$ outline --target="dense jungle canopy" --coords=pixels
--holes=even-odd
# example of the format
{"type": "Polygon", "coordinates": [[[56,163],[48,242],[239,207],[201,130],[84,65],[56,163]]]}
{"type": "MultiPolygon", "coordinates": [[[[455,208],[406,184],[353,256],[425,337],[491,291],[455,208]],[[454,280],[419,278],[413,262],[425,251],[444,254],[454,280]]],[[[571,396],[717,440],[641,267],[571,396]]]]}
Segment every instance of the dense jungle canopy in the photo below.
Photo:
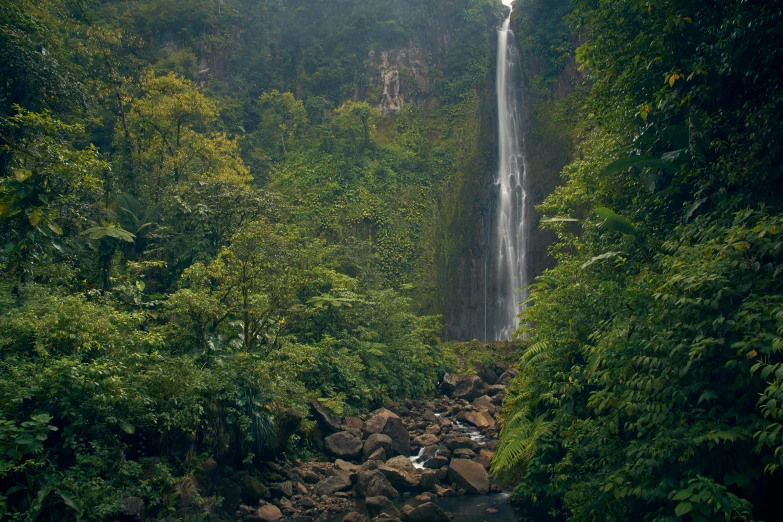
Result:
{"type": "MultiPolygon", "coordinates": [[[[395,401],[431,399],[445,373],[471,373],[500,360],[493,346],[443,342],[443,322],[455,299],[450,285],[472,238],[474,193],[492,186],[495,38],[503,7],[496,0],[0,0],[0,521],[130,520],[128,498],[142,502],[147,520],[235,520],[227,487],[207,487],[205,477],[245,476],[281,455],[307,462],[323,454],[313,408],[341,416],[358,415],[395,401]]],[[[546,163],[559,185],[537,208],[537,226],[550,231],[552,263],[532,284],[510,360],[520,373],[509,385],[492,473],[534,519],[589,521],[673,520],[774,521],[781,517],[776,495],[783,487],[783,124],[783,3],[771,0],[516,0],[511,21],[521,51],[528,148],[559,155],[546,163]]]]}

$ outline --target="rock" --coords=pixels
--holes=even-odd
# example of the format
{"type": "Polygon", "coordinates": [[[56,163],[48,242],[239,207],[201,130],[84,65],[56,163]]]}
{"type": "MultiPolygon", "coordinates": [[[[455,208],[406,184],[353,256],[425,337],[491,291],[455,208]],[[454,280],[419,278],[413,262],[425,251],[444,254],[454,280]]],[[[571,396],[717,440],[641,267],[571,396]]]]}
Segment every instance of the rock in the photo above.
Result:
{"type": "Polygon", "coordinates": [[[429,434],[438,435],[440,434],[442,430],[441,426],[437,424],[429,425],[426,429],[426,433],[429,434]]]}
{"type": "Polygon", "coordinates": [[[446,373],[443,378],[439,386],[441,393],[450,397],[454,391],[456,387],[457,381],[457,377],[449,373],[446,373]]]}
{"type": "Polygon", "coordinates": [[[411,490],[419,487],[420,483],[420,479],[419,474],[414,471],[413,473],[408,473],[388,466],[388,461],[386,465],[382,466],[378,469],[387,479],[394,488],[398,490],[411,490]]]}
{"type": "Polygon", "coordinates": [[[320,478],[319,475],[312,471],[305,471],[303,474],[303,480],[307,483],[311,484],[315,484],[319,482],[320,478]]]}
{"type": "Polygon", "coordinates": [[[432,433],[426,433],[414,439],[414,443],[420,446],[425,447],[437,444],[440,440],[438,436],[432,433]]]}
{"type": "Polygon", "coordinates": [[[180,509],[194,506],[196,503],[196,499],[198,495],[198,484],[194,478],[190,477],[176,484],[174,487],[175,492],[178,493],[177,504],[180,509]]]}
{"type": "Polygon", "coordinates": [[[508,369],[500,376],[495,384],[507,386],[513,378],[519,375],[519,372],[513,369],[508,369]]]}
{"type": "Polygon", "coordinates": [[[443,444],[449,449],[453,451],[457,449],[464,448],[474,449],[474,445],[479,446],[468,437],[464,435],[458,434],[450,434],[443,438],[443,444]]]}
{"type": "Polygon", "coordinates": [[[393,440],[387,435],[377,433],[369,436],[364,443],[364,454],[365,460],[369,460],[370,456],[379,449],[387,450],[391,448],[393,440]]]}
{"type": "Polygon", "coordinates": [[[506,389],[506,385],[502,385],[494,384],[496,385],[488,386],[487,389],[487,395],[491,397],[493,397],[501,393],[505,393],[506,389]]]}
{"type": "Polygon", "coordinates": [[[473,406],[479,410],[484,410],[488,411],[493,416],[497,410],[497,408],[493,402],[491,396],[485,395],[478,398],[473,401],[473,406]]]}
{"type": "Polygon", "coordinates": [[[424,503],[412,511],[408,516],[408,522],[450,522],[450,519],[443,509],[431,502],[424,503]]]}
{"type": "Polygon", "coordinates": [[[383,448],[379,448],[373,452],[366,460],[369,461],[385,462],[387,459],[385,450],[383,448]]]}
{"type": "Polygon", "coordinates": [[[305,485],[300,482],[296,482],[295,485],[296,490],[299,495],[306,495],[310,492],[309,491],[305,485]]]}
{"type": "Polygon", "coordinates": [[[339,491],[344,491],[348,490],[352,487],[352,483],[349,477],[343,474],[336,474],[336,475],[326,478],[318,482],[312,492],[318,497],[325,495],[329,496],[339,491]]]}
{"type": "Polygon", "coordinates": [[[404,505],[400,510],[401,513],[406,520],[410,513],[416,509],[412,506],[408,504],[404,505]]]}
{"type": "Polygon", "coordinates": [[[429,459],[424,463],[424,467],[428,469],[435,470],[443,468],[449,464],[449,460],[447,457],[438,455],[429,459]]]}
{"type": "Polygon", "coordinates": [[[432,500],[433,500],[433,496],[430,494],[426,493],[422,493],[422,494],[416,496],[415,499],[416,500],[420,502],[428,502],[432,500]]]}
{"type": "Polygon", "coordinates": [[[399,516],[399,511],[394,506],[391,500],[384,496],[373,496],[366,498],[366,507],[368,512],[371,517],[376,517],[382,513],[385,513],[394,516],[399,516]]]}
{"type": "Polygon", "coordinates": [[[461,448],[453,451],[453,458],[465,458],[472,459],[477,455],[472,449],[466,448],[461,448]]]}
{"type": "Polygon", "coordinates": [[[389,417],[383,429],[383,433],[391,438],[392,444],[390,449],[400,455],[407,457],[411,454],[410,436],[408,431],[401,419],[395,415],[394,417],[389,417]]]}
{"type": "Polygon", "coordinates": [[[421,470],[420,477],[420,488],[426,491],[430,491],[434,490],[434,486],[439,483],[438,475],[436,471],[431,469],[421,470]]]}
{"type": "Polygon", "coordinates": [[[438,497],[455,496],[456,496],[456,492],[453,489],[440,486],[441,485],[436,485],[434,489],[435,492],[438,497]]]}
{"type": "Polygon", "coordinates": [[[323,430],[328,433],[338,432],[341,428],[341,418],[330,413],[316,401],[312,401],[310,404],[313,415],[319,426],[323,430]]]}
{"type": "Polygon", "coordinates": [[[361,455],[363,446],[362,441],[351,433],[343,431],[327,436],[324,440],[327,451],[331,454],[338,457],[353,458],[357,458],[361,455]]]}
{"type": "Polygon", "coordinates": [[[255,511],[254,515],[255,519],[260,521],[267,522],[275,522],[280,521],[283,517],[283,515],[279,508],[271,504],[266,504],[255,511]]]}
{"type": "Polygon", "coordinates": [[[268,498],[270,494],[268,489],[256,478],[247,473],[243,473],[238,479],[237,481],[241,491],[241,495],[242,499],[255,503],[262,498],[268,498]]]}
{"type": "Polygon", "coordinates": [[[145,503],[141,498],[133,496],[125,497],[124,507],[123,511],[124,515],[136,518],[138,520],[142,520],[144,515],[145,507],[145,503]]]}
{"type": "Polygon", "coordinates": [[[455,418],[459,421],[464,422],[475,427],[482,428],[495,428],[496,423],[493,417],[485,409],[480,411],[461,411],[455,418]]]}
{"type": "Polygon", "coordinates": [[[342,520],[342,522],[367,522],[367,518],[363,515],[357,512],[353,512],[346,514],[342,520]]]}
{"type": "Polygon", "coordinates": [[[479,463],[487,470],[490,468],[491,462],[494,457],[495,453],[492,451],[482,449],[477,457],[472,460],[479,463]]]}
{"type": "Polygon", "coordinates": [[[502,407],[504,401],[506,397],[506,393],[501,393],[492,397],[493,404],[494,404],[498,407],[502,407]]]}
{"type": "Polygon", "coordinates": [[[455,389],[452,395],[454,399],[463,399],[469,401],[471,401],[481,396],[486,394],[487,388],[486,383],[477,375],[467,375],[458,379],[455,389]]]}
{"type": "Polygon", "coordinates": [[[242,496],[240,486],[225,477],[219,482],[217,487],[219,495],[224,498],[223,506],[230,511],[234,511],[241,502],[242,496]]]}
{"type": "Polygon", "coordinates": [[[359,467],[355,464],[345,461],[341,459],[337,459],[334,464],[338,470],[351,473],[359,471],[359,467]]]}
{"type": "Polygon", "coordinates": [[[473,461],[462,459],[456,459],[451,461],[448,470],[448,476],[452,483],[465,490],[469,493],[478,494],[488,494],[490,484],[487,472],[481,464],[473,461]]]}
{"type": "Polygon", "coordinates": [[[499,513],[499,511],[498,509],[493,507],[489,507],[484,511],[488,514],[495,514],[499,513]]]}
{"type": "Polygon", "coordinates": [[[302,497],[299,501],[299,505],[305,508],[311,508],[316,507],[317,503],[312,498],[305,496],[306,497],[302,497]]]}
{"type": "Polygon", "coordinates": [[[382,433],[389,418],[399,418],[398,416],[389,410],[384,408],[380,408],[372,413],[372,417],[364,424],[364,435],[367,439],[370,435],[375,434],[382,433]]]}
{"type": "Polygon", "coordinates": [[[363,430],[364,424],[362,420],[358,418],[354,417],[347,417],[345,420],[345,424],[352,429],[363,430]]]}
{"type": "Polygon", "coordinates": [[[400,496],[398,491],[391,485],[386,477],[379,470],[367,470],[359,473],[358,479],[356,485],[356,491],[359,496],[367,498],[368,497],[383,496],[391,498],[396,498],[400,496]]]}
{"type": "Polygon", "coordinates": [[[270,485],[269,490],[274,498],[279,498],[283,497],[288,498],[293,497],[293,483],[290,481],[286,481],[284,482],[270,485]]]}
{"type": "Polygon", "coordinates": [[[408,457],[402,456],[398,456],[391,459],[386,462],[386,466],[400,471],[401,472],[411,474],[417,474],[418,471],[408,457]]]}
{"type": "Polygon", "coordinates": [[[480,361],[475,361],[473,364],[474,371],[486,384],[491,385],[495,385],[498,379],[498,376],[492,368],[486,365],[480,361]]]}

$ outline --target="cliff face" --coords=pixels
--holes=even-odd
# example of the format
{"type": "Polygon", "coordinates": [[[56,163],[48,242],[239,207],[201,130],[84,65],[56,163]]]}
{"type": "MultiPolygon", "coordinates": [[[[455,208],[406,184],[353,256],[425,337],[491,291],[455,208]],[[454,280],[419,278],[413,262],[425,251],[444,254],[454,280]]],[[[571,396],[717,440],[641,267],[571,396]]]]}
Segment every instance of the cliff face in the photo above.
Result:
{"type": "MultiPolygon", "coordinates": [[[[496,204],[493,184],[497,167],[498,128],[494,69],[487,76],[476,124],[480,127],[477,148],[480,152],[471,164],[469,178],[463,186],[448,228],[454,242],[452,249],[444,252],[441,286],[442,292],[441,310],[445,323],[444,338],[450,340],[487,339],[487,322],[497,311],[495,271],[492,265],[493,232],[496,226],[494,212],[496,204]]],[[[512,20],[523,61],[520,82],[522,86],[524,129],[528,164],[527,183],[529,235],[528,248],[527,280],[532,281],[555,262],[547,252],[555,239],[554,234],[540,229],[541,215],[535,209],[560,183],[560,171],[571,160],[572,140],[568,133],[557,125],[551,106],[569,95],[579,74],[571,58],[567,59],[556,74],[552,74],[550,65],[541,55],[534,38],[525,38],[521,20],[529,15],[526,6],[520,6],[512,20]],[[548,81],[541,85],[541,76],[546,76],[548,81]]]]}

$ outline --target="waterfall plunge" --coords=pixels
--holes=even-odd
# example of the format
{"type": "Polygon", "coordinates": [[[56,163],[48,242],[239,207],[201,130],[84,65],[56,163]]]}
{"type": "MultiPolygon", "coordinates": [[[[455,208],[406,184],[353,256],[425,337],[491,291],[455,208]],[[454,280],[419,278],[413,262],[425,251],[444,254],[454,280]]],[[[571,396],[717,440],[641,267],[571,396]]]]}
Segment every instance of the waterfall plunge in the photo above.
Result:
{"type": "Polygon", "coordinates": [[[498,33],[497,88],[499,139],[498,175],[496,179],[497,201],[495,210],[496,222],[494,260],[496,275],[496,312],[492,327],[488,329],[488,335],[493,341],[509,340],[512,334],[519,326],[519,304],[525,297],[522,287],[526,285],[526,250],[527,232],[526,213],[527,199],[525,191],[526,163],[523,151],[524,137],[521,131],[521,91],[516,83],[519,75],[520,58],[510,26],[511,13],[511,0],[503,0],[510,9],[498,33]]]}

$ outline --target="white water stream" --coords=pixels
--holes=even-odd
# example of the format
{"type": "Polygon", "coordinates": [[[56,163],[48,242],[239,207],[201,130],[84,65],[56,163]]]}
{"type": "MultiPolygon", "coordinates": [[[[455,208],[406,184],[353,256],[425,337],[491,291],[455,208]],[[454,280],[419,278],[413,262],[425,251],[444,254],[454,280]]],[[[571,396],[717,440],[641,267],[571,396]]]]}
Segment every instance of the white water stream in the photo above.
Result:
{"type": "Polygon", "coordinates": [[[527,166],[524,154],[524,136],[522,132],[521,90],[518,85],[520,58],[513,33],[510,29],[512,0],[502,0],[509,8],[508,14],[498,32],[497,82],[497,95],[499,130],[498,136],[499,142],[498,172],[496,182],[498,193],[495,211],[496,221],[494,262],[496,273],[496,316],[487,336],[496,341],[510,340],[513,332],[519,328],[519,304],[526,298],[522,289],[527,283],[526,278],[527,229],[526,216],[527,196],[525,191],[527,166]]]}

